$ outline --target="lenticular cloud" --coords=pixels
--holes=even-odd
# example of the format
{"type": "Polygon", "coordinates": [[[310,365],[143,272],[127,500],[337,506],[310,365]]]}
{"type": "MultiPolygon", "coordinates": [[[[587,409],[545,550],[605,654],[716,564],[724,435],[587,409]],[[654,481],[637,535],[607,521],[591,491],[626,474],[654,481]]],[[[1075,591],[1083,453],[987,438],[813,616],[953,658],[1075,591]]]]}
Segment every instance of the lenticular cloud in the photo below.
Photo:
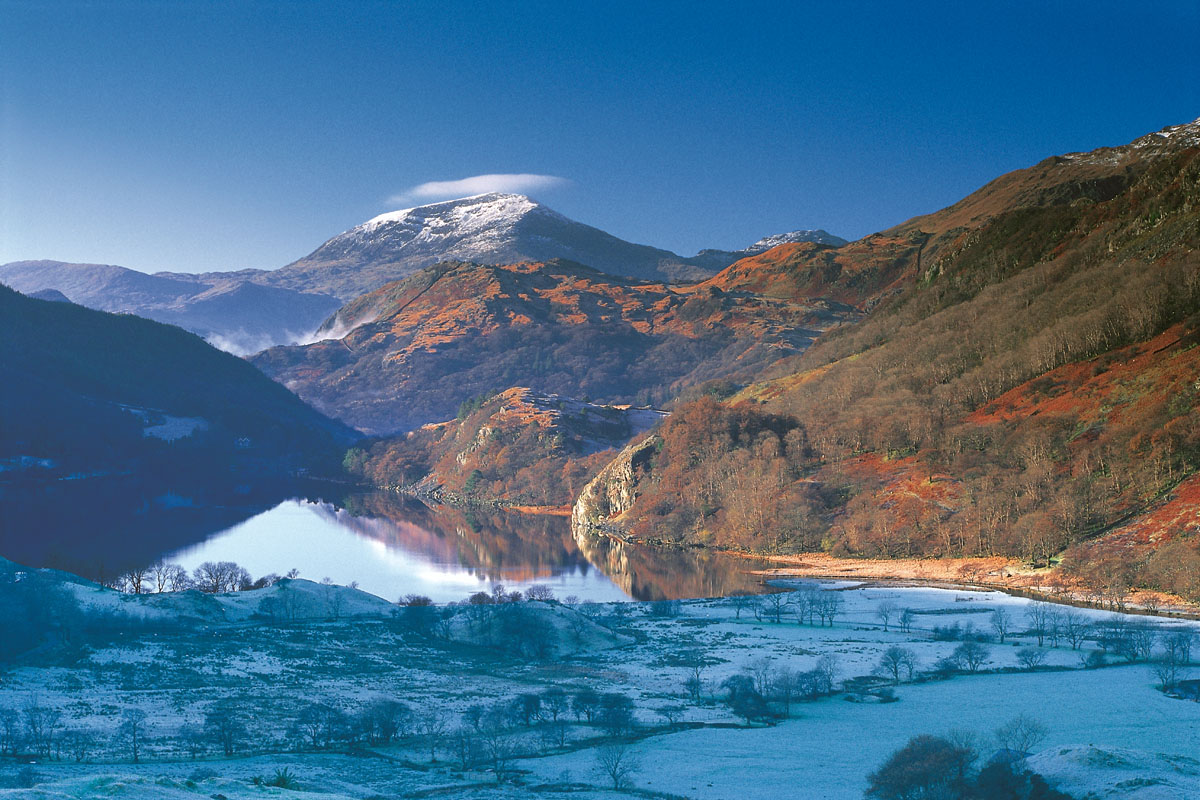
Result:
{"type": "Polygon", "coordinates": [[[420,184],[390,198],[389,203],[403,203],[412,201],[456,198],[494,192],[525,194],[530,192],[560,187],[570,183],[566,178],[550,175],[520,173],[522,174],[491,174],[479,175],[451,181],[433,181],[420,184]]]}

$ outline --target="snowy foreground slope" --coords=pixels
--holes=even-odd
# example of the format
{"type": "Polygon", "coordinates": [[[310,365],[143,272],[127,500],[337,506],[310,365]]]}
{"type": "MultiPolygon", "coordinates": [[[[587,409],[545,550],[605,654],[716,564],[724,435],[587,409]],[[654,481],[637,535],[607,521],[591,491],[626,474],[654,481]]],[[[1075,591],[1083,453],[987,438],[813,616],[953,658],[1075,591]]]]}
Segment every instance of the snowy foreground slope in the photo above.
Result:
{"type": "MultiPolygon", "coordinates": [[[[351,589],[292,580],[268,589],[229,595],[121,596],[86,583],[62,584],[85,610],[129,615],[109,633],[76,633],[70,646],[42,649],[0,673],[0,721],[46,709],[59,713],[62,742],[84,734],[92,744],[77,764],[68,745],[39,756],[31,743],[18,744],[19,760],[0,755],[0,797],[206,798],[427,796],[454,797],[618,797],[646,791],[693,798],[777,798],[783,785],[804,798],[861,798],[868,774],[914,734],[972,731],[984,760],[992,754],[991,731],[1022,713],[1046,729],[1026,764],[1075,797],[1154,799],[1200,797],[1200,705],[1158,692],[1154,669],[1145,662],[1081,669],[1081,654],[1095,651],[1098,641],[1043,646],[1045,665],[1032,671],[1019,664],[1021,650],[1038,644],[1029,623],[1030,602],[994,592],[813,583],[782,600],[837,596],[843,605],[831,626],[799,625],[789,610],[774,624],[770,601],[700,600],[680,604],[562,604],[544,601],[414,612],[351,589]],[[611,732],[564,709],[558,721],[512,718],[475,733],[470,709],[562,688],[570,697],[584,690],[622,694],[632,702],[632,725],[619,734],[638,762],[627,789],[614,792],[597,759],[611,732]],[[721,683],[737,673],[813,669],[827,656],[852,691],[791,705],[789,719],[750,725],[727,708],[721,683]],[[988,642],[979,672],[934,680],[921,677],[962,642],[935,639],[934,628],[985,631],[998,607],[1014,621],[1005,643],[988,642]],[[410,712],[396,738],[374,742],[351,732],[352,723],[383,700],[400,700],[410,712]],[[915,678],[898,683],[870,676],[891,646],[909,647],[917,659],[915,678]],[[242,725],[228,757],[204,727],[223,711],[242,725]],[[146,713],[137,765],[122,723],[132,708],[146,713]],[[885,632],[877,612],[888,604],[910,611],[911,630],[899,633],[895,614],[885,632]],[[255,785],[285,767],[295,779],[290,789],[255,785]],[[317,736],[314,711],[344,727],[317,736]],[[700,654],[700,685],[694,694],[684,687],[700,654]],[[487,749],[503,745],[504,758],[489,758],[487,749]]],[[[1158,633],[1194,627],[1189,621],[1124,618],[1159,625],[1158,633]]],[[[1081,609],[1078,613],[1107,626],[1116,615],[1081,609]]]]}

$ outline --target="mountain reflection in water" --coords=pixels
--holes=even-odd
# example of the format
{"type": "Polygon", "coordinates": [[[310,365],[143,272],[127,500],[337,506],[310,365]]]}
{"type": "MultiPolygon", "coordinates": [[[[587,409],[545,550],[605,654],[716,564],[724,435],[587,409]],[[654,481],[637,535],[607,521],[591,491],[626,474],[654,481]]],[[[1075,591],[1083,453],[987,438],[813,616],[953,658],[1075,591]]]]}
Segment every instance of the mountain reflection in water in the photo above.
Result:
{"type": "Polygon", "coordinates": [[[600,537],[572,538],[568,518],[486,508],[431,507],[400,495],[383,492],[345,494],[331,487],[276,487],[269,489],[226,491],[95,484],[81,482],[76,486],[0,494],[3,511],[0,555],[22,564],[63,568],[93,579],[105,579],[119,571],[165,559],[192,569],[204,561],[235,561],[255,576],[297,569],[302,577],[345,584],[356,582],[364,590],[393,601],[412,592],[446,603],[501,583],[513,591],[544,583],[559,596],[602,601],[632,598],[645,600],[711,596],[763,590],[752,562],[719,554],[646,548],[600,537]]]}

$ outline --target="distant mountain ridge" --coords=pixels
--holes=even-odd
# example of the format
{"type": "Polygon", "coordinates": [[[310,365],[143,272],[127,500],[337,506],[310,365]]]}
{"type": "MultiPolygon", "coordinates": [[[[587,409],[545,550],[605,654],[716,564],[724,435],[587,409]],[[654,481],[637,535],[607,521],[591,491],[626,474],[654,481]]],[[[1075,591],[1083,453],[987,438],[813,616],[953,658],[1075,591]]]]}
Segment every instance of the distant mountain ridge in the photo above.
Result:
{"type": "Polygon", "coordinates": [[[829,233],[821,228],[813,230],[798,230],[764,237],[748,247],[734,251],[715,249],[702,250],[688,261],[699,266],[719,271],[740,260],[763,253],[785,244],[808,243],[832,247],[839,247],[848,244],[847,240],[829,233]]]}
{"type": "MultiPolygon", "coordinates": [[[[627,242],[596,228],[572,220],[521,194],[490,193],[382,214],[331,239],[308,256],[262,277],[263,281],[277,286],[326,292],[348,300],[437,263],[454,260],[488,264],[508,264],[563,259],[573,261],[612,275],[656,281],[692,281],[706,278],[749,252],[708,250],[688,259],[666,250],[627,242]]],[[[822,231],[806,231],[782,236],[807,235],[830,241],[843,241],[822,231]]]]}
{"type": "Polygon", "coordinates": [[[222,349],[239,354],[255,352],[276,344],[290,343],[308,337],[341,303],[331,296],[263,285],[248,278],[261,274],[251,271],[197,275],[165,273],[148,274],[116,265],[76,264],[53,261],[22,261],[0,265],[0,281],[19,291],[31,295],[53,290],[74,303],[97,310],[130,313],[164,323],[177,325],[201,336],[222,349]]]}
{"type": "Polygon", "coordinates": [[[620,277],[656,282],[695,281],[708,278],[736,261],[782,242],[806,241],[835,246],[845,241],[822,230],[802,230],[768,237],[740,251],[704,250],[689,259],[659,248],[627,242],[594,227],[578,223],[523,195],[490,193],[381,214],[328,240],[311,254],[277,270],[245,270],[193,274],[164,272],[149,274],[114,265],[65,263],[56,261],[23,261],[0,265],[0,280],[25,294],[55,289],[71,301],[97,310],[127,312],[184,328],[235,354],[249,354],[276,345],[304,343],[341,305],[440,262],[461,261],[497,265],[565,259],[620,277]]]}

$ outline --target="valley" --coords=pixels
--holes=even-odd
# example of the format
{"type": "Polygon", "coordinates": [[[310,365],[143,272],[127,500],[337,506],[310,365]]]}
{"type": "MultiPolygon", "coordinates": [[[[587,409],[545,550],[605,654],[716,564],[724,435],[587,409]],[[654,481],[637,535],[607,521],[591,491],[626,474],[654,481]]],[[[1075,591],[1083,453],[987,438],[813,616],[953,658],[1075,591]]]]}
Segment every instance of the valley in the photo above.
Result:
{"type": "Polygon", "coordinates": [[[691,258],[628,242],[571,220],[520,194],[490,193],[386,213],[331,239],[307,257],[277,270],[154,276],[102,265],[20,262],[0,267],[0,306],[0,382],[0,445],[0,607],[10,621],[0,657],[0,765],[0,791],[15,797],[430,797],[775,797],[781,780],[827,799],[876,794],[887,759],[923,742],[963,761],[956,782],[974,800],[991,780],[1051,787],[1021,798],[1187,798],[1199,791],[1192,647],[1200,601],[1200,393],[1200,120],[1098,151],[1060,155],[1000,177],[950,207],[849,242],[816,229],[771,236],[741,251],[705,250],[691,258]]]}
{"type": "MultiPolygon", "coordinates": [[[[1097,790],[1112,798],[1188,797],[1200,788],[1194,704],[1163,693],[1154,668],[1122,644],[1148,625],[1154,651],[1193,635],[1195,623],[1069,610],[1046,615],[1038,604],[996,592],[785,581],[771,597],[639,604],[522,601],[490,606],[400,607],[355,590],[295,580],[232,595],[175,594],[130,596],[46,574],[37,578],[42,592],[78,615],[63,614],[64,638],[6,671],[0,701],[20,732],[32,708],[49,721],[35,740],[3,733],[0,746],[25,754],[26,766],[0,775],[12,797],[32,796],[22,784],[63,797],[194,797],[319,796],[594,797],[774,797],[780,781],[802,784],[813,797],[860,798],[870,772],[915,732],[961,737],[985,761],[1005,746],[1030,751],[1023,765],[1079,798],[1097,790]],[[750,711],[733,700],[739,678],[767,705],[750,711]],[[895,678],[884,668],[892,651],[911,659],[895,678]],[[605,765],[617,753],[630,765],[615,782],[605,765]],[[998,611],[1008,622],[1005,643],[996,641],[992,623],[998,611]],[[1021,739],[1008,738],[1012,720],[1023,720],[1021,739]],[[136,751],[126,721],[140,720],[136,751]],[[541,645],[521,633],[511,622],[537,632],[541,645]],[[1072,624],[1082,631],[1073,644],[1066,632],[1072,624]]],[[[15,602],[13,584],[3,582],[0,602],[15,602]]]]}

